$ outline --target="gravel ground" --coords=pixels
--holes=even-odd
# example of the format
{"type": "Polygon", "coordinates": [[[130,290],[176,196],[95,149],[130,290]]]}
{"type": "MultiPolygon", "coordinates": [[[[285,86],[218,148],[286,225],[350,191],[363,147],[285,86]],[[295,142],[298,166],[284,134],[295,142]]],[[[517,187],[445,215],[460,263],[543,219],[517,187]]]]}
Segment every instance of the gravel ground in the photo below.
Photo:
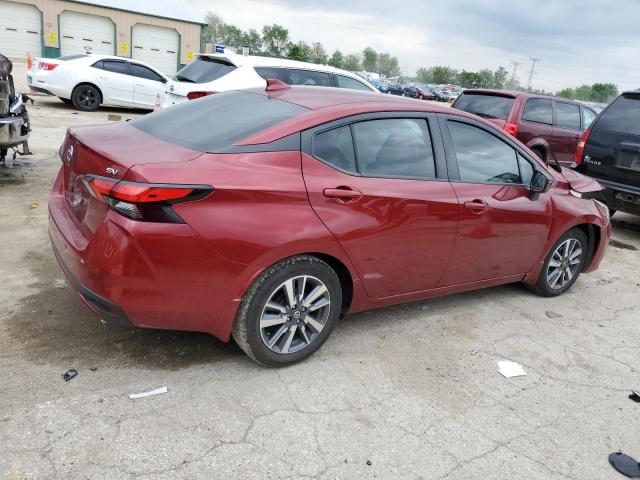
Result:
{"type": "MultiPolygon", "coordinates": [[[[107,112],[132,117],[141,113],[111,109],[89,114],[76,112],[53,97],[37,97],[33,108],[32,156],[21,159],[22,167],[0,173],[0,368],[0,478],[107,479],[252,478],[579,479],[621,478],[607,463],[608,454],[619,449],[640,458],[640,406],[627,398],[630,388],[640,388],[640,274],[640,218],[619,214],[614,217],[613,243],[599,271],[581,277],[569,293],[554,299],[539,299],[517,284],[347,316],[342,320],[325,346],[307,362],[281,370],[263,369],[247,359],[234,344],[224,344],[205,334],[125,329],[103,325],[83,306],[64,278],[48,246],[46,201],[59,164],[56,151],[68,125],[107,122],[107,112]],[[497,373],[497,360],[509,359],[522,364],[529,375],[507,380],[497,373]],[[168,394],[131,401],[127,394],[167,385],[168,394]],[[80,374],[68,383],[61,376],[70,367],[80,374]],[[554,311],[562,316],[550,320],[545,311],[554,311]]],[[[16,64],[17,85],[24,83],[24,67],[16,64]]]]}

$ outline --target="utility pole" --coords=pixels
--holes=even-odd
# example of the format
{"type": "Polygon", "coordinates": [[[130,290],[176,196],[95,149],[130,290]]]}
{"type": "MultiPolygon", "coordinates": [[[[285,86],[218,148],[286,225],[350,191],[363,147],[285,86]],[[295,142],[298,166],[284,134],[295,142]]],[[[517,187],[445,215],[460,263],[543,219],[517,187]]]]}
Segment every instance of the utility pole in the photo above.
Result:
{"type": "Polygon", "coordinates": [[[516,61],[510,61],[510,62],[513,66],[513,68],[510,82],[510,88],[514,88],[515,84],[516,73],[519,65],[521,65],[521,63],[516,61]]]}
{"type": "Polygon", "coordinates": [[[542,60],[538,58],[530,57],[531,62],[532,62],[530,71],[527,84],[527,89],[530,89],[531,87],[532,78],[534,74],[535,64],[540,61],[542,60]]]}

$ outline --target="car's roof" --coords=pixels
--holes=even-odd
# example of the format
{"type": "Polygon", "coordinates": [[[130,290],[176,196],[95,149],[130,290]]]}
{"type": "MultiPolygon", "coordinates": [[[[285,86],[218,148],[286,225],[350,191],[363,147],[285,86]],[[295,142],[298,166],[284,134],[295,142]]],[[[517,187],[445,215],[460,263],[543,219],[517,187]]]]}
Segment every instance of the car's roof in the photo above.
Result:
{"type": "Polygon", "coordinates": [[[526,92],[510,90],[492,89],[464,89],[462,93],[481,94],[515,97],[538,98],[542,98],[549,99],[558,100],[569,103],[573,103],[580,104],[574,100],[566,98],[557,97],[550,95],[541,94],[530,92],[526,92]]]}
{"type": "Polygon", "coordinates": [[[293,133],[324,123],[349,116],[365,113],[394,111],[403,112],[424,112],[443,113],[477,119],[477,118],[465,112],[423,101],[400,97],[373,93],[363,91],[328,87],[293,86],[282,90],[266,91],[262,89],[251,89],[250,92],[267,96],[271,98],[292,103],[307,108],[308,112],[274,126],[242,140],[238,145],[246,145],[264,143],[268,143],[293,133]]]}
{"type": "Polygon", "coordinates": [[[334,73],[351,77],[370,85],[375,89],[366,79],[354,73],[327,65],[317,64],[280,58],[237,54],[233,53],[200,53],[198,56],[218,59],[226,61],[238,67],[245,65],[256,67],[277,67],[296,68],[330,73],[334,73]]]}

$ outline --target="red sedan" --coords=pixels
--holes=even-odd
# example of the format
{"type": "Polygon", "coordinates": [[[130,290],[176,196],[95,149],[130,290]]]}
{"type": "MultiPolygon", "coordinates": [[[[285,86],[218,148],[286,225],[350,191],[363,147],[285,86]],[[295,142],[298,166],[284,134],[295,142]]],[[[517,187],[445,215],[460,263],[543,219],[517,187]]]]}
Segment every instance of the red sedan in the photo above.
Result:
{"type": "Polygon", "coordinates": [[[105,320],[132,326],[209,332],[225,342],[232,337],[253,360],[272,366],[297,362],[317,350],[328,337],[342,314],[512,282],[523,282],[541,296],[559,295],[571,287],[580,273],[597,269],[611,235],[607,207],[589,197],[600,185],[572,171],[551,169],[511,136],[478,117],[418,101],[347,90],[313,87],[290,87],[270,79],[266,90],[236,91],[217,94],[125,122],[103,126],[83,126],[70,129],[60,149],[62,165],[50,196],[50,237],[59,264],[88,307],[105,320]]]}

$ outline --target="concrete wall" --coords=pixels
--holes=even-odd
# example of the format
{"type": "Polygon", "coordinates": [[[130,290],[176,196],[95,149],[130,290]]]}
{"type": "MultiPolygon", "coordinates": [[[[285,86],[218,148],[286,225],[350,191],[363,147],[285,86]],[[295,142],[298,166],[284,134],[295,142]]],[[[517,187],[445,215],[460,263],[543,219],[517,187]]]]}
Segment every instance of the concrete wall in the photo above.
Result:
{"type": "Polygon", "coordinates": [[[200,48],[201,25],[186,22],[107,8],[62,0],[10,0],[16,3],[22,3],[36,6],[43,13],[43,55],[49,57],[60,56],[60,37],[58,15],[65,11],[71,11],[104,16],[110,18],[116,26],[116,55],[126,57],[131,57],[131,35],[132,27],[138,23],[169,28],[176,30],[180,37],[180,47],[179,64],[183,65],[191,61],[200,48]]]}

